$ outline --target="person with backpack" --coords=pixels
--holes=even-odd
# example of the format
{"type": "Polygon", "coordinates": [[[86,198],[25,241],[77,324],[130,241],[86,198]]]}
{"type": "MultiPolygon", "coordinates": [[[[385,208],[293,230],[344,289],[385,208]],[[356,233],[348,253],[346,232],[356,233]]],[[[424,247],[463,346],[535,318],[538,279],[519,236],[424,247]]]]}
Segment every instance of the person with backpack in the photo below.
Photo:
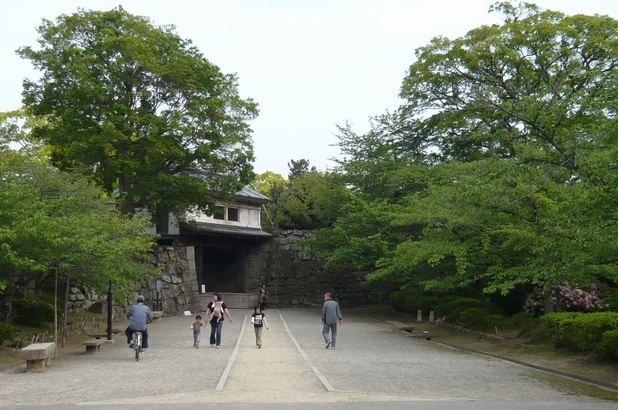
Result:
{"type": "Polygon", "coordinates": [[[224,312],[232,323],[232,318],[226,305],[221,299],[220,293],[214,292],[212,299],[207,308],[206,317],[210,322],[211,327],[210,342],[210,346],[213,347],[220,348],[221,342],[221,331],[224,318],[224,312]]]}

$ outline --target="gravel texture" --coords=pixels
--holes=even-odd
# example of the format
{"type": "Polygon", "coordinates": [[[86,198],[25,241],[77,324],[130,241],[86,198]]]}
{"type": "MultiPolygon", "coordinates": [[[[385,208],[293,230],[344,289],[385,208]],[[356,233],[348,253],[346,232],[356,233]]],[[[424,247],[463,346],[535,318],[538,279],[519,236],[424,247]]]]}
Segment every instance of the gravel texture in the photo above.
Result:
{"type": "Polygon", "coordinates": [[[337,349],[325,349],[321,333],[320,309],[267,309],[266,314],[270,329],[263,329],[263,345],[261,349],[256,348],[254,331],[250,322],[251,310],[231,310],[234,322],[224,321],[221,349],[211,348],[208,343],[209,327],[203,328],[201,349],[194,349],[190,327],[196,314],[189,317],[164,317],[161,322],[149,324],[150,347],[138,363],[134,359],[133,350],[128,349],[123,335],[117,335],[115,344],[104,344],[97,354],[85,354],[85,349],[62,350],[52,366],[40,371],[25,372],[25,364],[0,372],[0,406],[78,404],[121,404],[293,402],[340,402],[454,400],[498,400],[560,402],[592,402],[597,400],[565,394],[531,376],[535,371],[519,365],[453,350],[411,336],[387,323],[376,320],[356,310],[342,310],[344,324],[339,326],[337,349]]]}

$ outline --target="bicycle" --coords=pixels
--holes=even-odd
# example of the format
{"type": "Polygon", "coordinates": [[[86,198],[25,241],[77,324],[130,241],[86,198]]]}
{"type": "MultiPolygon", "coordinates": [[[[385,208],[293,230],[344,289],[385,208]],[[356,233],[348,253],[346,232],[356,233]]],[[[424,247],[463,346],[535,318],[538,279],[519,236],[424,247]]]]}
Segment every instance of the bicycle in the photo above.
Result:
{"type": "Polygon", "coordinates": [[[137,331],[133,333],[133,337],[135,353],[135,357],[136,361],[139,361],[139,357],[141,352],[142,352],[142,340],[143,336],[141,331],[137,331]]]}

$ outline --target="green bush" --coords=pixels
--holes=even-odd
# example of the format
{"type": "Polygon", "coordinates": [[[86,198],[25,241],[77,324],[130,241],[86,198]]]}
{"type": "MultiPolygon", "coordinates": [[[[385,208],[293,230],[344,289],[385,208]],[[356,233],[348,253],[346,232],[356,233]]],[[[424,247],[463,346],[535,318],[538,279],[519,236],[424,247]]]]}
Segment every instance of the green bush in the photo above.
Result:
{"type": "Polygon", "coordinates": [[[462,312],[469,309],[481,307],[482,303],[479,299],[469,298],[464,298],[458,297],[454,299],[447,296],[444,301],[435,307],[435,312],[437,316],[445,316],[450,319],[454,320],[458,320],[462,312]]]}
{"type": "Polygon", "coordinates": [[[1,322],[0,323],[0,345],[1,345],[6,341],[10,341],[14,339],[18,336],[19,332],[17,327],[14,326],[7,323],[1,322]]]}
{"type": "Polygon", "coordinates": [[[603,334],[601,342],[595,347],[594,352],[599,355],[605,357],[614,359],[618,359],[618,328],[613,330],[607,331],[603,334]]]}
{"type": "Polygon", "coordinates": [[[484,317],[484,321],[488,326],[493,327],[499,325],[504,319],[503,315],[497,314],[490,314],[484,317]]]}
{"type": "Polygon", "coordinates": [[[520,327],[524,329],[531,329],[537,326],[537,319],[536,319],[526,312],[521,312],[511,316],[511,323],[516,326],[520,327]]]}
{"type": "Polygon", "coordinates": [[[15,313],[15,323],[39,327],[54,321],[54,299],[52,295],[42,295],[40,296],[34,296],[27,299],[15,299],[12,306],[15,313]]]}
{"type": "Polygon", "coordinates": [[[456,321],[461,324],[468,326],[475,324],[484,323],[486,318],[490,315],[490,311],[486,308],[482,307],[474,307],[474,308],[459,310],[454,311],[449,317],[451,317],[456,321]]]}
{"type": "Polygon", "coordinates": [[[594,313],[584,314],[579,316],[574,319],[573,324],[574,339],[578,348],[584,350],[593,351],[602,340],[605,332],[618,329],[618,313],[614,312],[596,312],[594,313]]]}
{"type": "Polygon", "coordinates": [[[553,313],[542,317],[541,319],[554,343],[557,346],[567,346],[576,347],[582,350],[593,351],[603,355],[610,355],[614,341],[612,332],[618,329],[618,312],[596,312],[590,313],[568,312],[562,313],[553,313]]]}
{"type": "Polygon", "coordinates": [[[576,317],[585,314],[578,312],[565,312],[561,313],[553,313],[539,317],[545,327],[553,342],[557,346],[575,345],[573,323],[576,317]]]}
{"type": "Polygon", "coordinates": [[[389,299],[391,306],[397,311],[409,313],[415,313],[419,310],[426,312],[433,310],[435,306],[439,303],[440,299],[439,297],[424,294],[417,291],[406,290],[404,291],[399,291],[391,292],[389,299]]]}

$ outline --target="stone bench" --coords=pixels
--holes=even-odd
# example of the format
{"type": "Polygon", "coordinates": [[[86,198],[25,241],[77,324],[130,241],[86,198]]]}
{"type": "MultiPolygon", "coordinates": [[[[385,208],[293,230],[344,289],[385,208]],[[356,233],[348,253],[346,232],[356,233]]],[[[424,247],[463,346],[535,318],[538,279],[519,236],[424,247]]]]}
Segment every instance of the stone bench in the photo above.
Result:
{"type": "Polygon", "coordinates": [[[84,341],[83,343],[86,347],[86,353],[95,353],[99,351],[100,351],[100,347],[104,342],[105,344],[106,340],[102,338],[96,339],[98,338],[92,338],[84,341]]]}
{"type": "Polygon", "coordinates": [[[153,320],[151,321],[156,322],[154,321],[158,322],[160,321],[162,316],[163,316],[163,311],[154,311],[152,312],[153,316],[153,320]]]}
{"type": "MultiPolygon", "coordinates": [[[[96,339],[107,338],[107,331],[99,333],[94,333],[88,334],[88,337],[96,339]]],[[[112,329],[111,333],[113,335],[121,333],[125,332],[117,329],[112,329]]]]}
{"type": "Polygon", "coordinates": [[[56,350],[56,344],[52,342],[50,343],[35,343],[26,347],[21,350],[21,357],[26,360],[26,370],[41,369],[50,365],[52,357],[56,350]]]}

